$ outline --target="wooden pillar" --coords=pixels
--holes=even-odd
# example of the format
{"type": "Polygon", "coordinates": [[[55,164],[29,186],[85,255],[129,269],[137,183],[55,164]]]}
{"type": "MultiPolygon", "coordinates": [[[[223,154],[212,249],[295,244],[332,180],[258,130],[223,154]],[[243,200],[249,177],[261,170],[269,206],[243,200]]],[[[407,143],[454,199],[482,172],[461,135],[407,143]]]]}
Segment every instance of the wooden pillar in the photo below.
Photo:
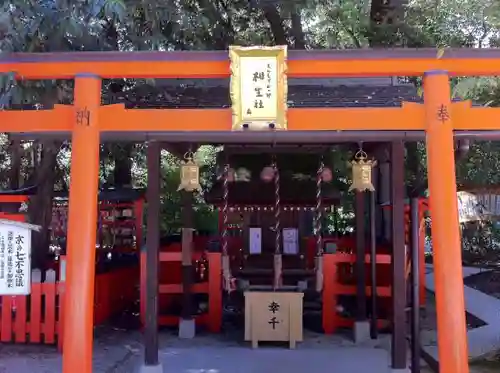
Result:
{"type": "Polygon", "coordinates": [[[366,285],[365,254],[366,255],[365,212],[366,211],[365,200],[366,192],[355,191],[355,227],[356,249],[356,262],[355,267],[357,307],[356,314],[356,321],[367,321],[367,308],[366,285]]]}
{"type": "MultiPolygon", "coordinates": [[[[386,156],[387,151],[383,151],[381,157],[379,160],[379,168],[378,166],[380,182],[379,199],[379,203],[383,205],[390,204],[391,200],[390,175],[390,165],[389,161],[390,155],[386,156]]],[[[381,217],[380,221],[381,225],[381,237],[387,241],[391,241],[391,224],[392,208],[383,208],[381,212],[381,217]]]]}
{"type": "Polygon", "coordinates": [[[101,79],[97,76],[86,74],[75,77],[74,102],[75,109],[74,116],[74,127],[72,135],[71,170],[69,201],[68,233],[67,266],[64,311],[63,373],[71,373],[76,370],[81,373],[92,373],[93,323],[96,241],[98,193],[100,144],[99,129],[99,110],[101,99],[101,79]]]}
{"type": "Polygon", "coordinates": [[[391,363],[393,369],[406,369],[407,365],[406,319],[405,311],[406,305],[406,277],[405,279],[406,265],[405,228],[405,176],[404,172],[405,150],[403,141],[395,141],[391,143],[391,193],[392,215],[392,275],[393,279],[392,286],[393,317],[391,363]]]}
{"type": "Polygon", "coordinates": [[[425,108],[428,178],[430,201],[431,220],[436,296],[438,336],[438,349],[440,368],[441,373],[469,373],[465,315],[464,308],[464,293],[462,272],[461,249],[458,214],[452,119],[450,111],[450,90],[448,73],[441,71],[432,71],[424,74],[424,87],[425,91],[424,102],[425,108]]]}
{"type": "Polygon", "coordinates": [[[147,216],[146,257],[146,296],[145,315],[144,338],[145,352],[144,365],[147,367],[159,366],[158,349],[158,298],[159,282],[158,278],[160,235],[160,165],[161,147],[158,142],[149,142],[147,150],[147,216]]]}
{"type": "Polygon", "coordinates": [[[420,348],[421,341],[420,326],[420,293],[419,289],[420,285],[420,243],[420,224],[421,222],[419,198],[411,198],[410,203],[410,223],[411,251],[411,316],[410,320],[411,342],[411,373],[420,373],[420,363],[421,359],[420,348]]]}
{"type": "Polygon", "coordinates": [[[192,192],[181,191],[182,211],[182,273],[183,297],[182,320],[191,320],[193,315],[193,302],[191,289],[193,282],[193,267],[192,263],[193,243],[193,227],[194,229],[193,203],[194,197],[192,192]]]}

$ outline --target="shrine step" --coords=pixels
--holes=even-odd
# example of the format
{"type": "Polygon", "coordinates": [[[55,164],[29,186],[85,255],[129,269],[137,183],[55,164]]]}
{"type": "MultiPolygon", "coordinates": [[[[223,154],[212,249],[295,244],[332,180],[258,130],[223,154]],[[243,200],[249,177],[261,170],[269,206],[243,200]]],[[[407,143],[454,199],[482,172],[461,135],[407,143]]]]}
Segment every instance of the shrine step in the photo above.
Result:
{"type": "MultiPolygon", "coordinates": [[[[233,271],[236,276],[240,275],[243,276],[272,276],[274,273],[274,269],[256,268],[244,268],[233,271]]],[[[302,276],[306,277],[315,275],[315,271],[308,269],[288,269],[284,268],[282,271],[282,276],[302,276]]]]}
{"type": "Polygon", "coordinates": [[[289,285],[284,285],[278,288],[279,289],[274,289],[273,286],[267,285],[250,285],[247,289],[247,291],[263,291],[267,292],[268,291],[273,292],[271,291],[288,292],[301,292],[301,290],[299,286],[289,285]]]}

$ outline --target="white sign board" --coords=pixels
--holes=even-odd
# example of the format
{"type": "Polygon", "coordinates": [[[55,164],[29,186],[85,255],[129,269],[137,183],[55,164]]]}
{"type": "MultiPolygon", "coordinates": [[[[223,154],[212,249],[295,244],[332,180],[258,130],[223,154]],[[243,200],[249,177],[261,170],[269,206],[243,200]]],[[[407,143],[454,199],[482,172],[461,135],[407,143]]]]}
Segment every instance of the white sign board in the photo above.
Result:
{"type": "Polygon", "coordinates": [[[0,219],[0,295],[29,295],[31,288],[31,230],[39,230],[39,227],[29,224],[0,219]]]}
{"type": "Polygon", "coordinates": [[[254,255],[263,253],[262,252],[262,229],[258,227],[253,227],[249,228],[249,254],[254,255]]]}
{"type": "Polygon", "coordinates": [[[282,232],[283,232],[283,252],[284,254],[293,255],[297,255],[299,252],[299,239],[298,229],[294,228],[284,228],[282,232]]]}
{"type": "Polygon", "coordinates": [[[272,120],[277,117],[278,107],[277,94],[278,68],[276,58],[272,57],[255,57],[253,58],[245,58],[241,59],[241,100],[243,107],[243,120],[247,122],[266,120],[272,120]]]}

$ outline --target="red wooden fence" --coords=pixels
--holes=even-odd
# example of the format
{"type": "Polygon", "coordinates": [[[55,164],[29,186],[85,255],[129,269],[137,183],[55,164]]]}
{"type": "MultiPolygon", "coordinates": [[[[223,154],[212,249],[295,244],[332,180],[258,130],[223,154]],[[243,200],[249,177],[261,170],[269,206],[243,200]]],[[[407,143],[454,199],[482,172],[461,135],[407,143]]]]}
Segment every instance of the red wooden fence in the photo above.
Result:
{"type": "MultiPolygon", "coordinates": [[[[32,281],[31,294],[27,296],[0,296],[0,343],[16,343],[53,344],[58,343],[58,347],[62,348],[64,290],[65,286],[64,275],[56,282],[56,271],[51,269],[45,272],[45,279],[42,279],[42,274],[40,270],[32,270],[32,281]]],[[[97,275],[95,285],[94,326],[106,321],[112,316],[138,299],[139,267],[118,268],[113,271],[97,275]]]]}
{"type": "Polygon", "coordinates": [[[1,296],[1,302],[0,325],[0,342],[55,344],[57,340],[61,341],[61,338],[57,338],[62,332],[62,318],[63,314],[61,305],[63,304],[64,283],[56,281],[56,274],[54,270],[48,270],[45,275],[45,279],[42,283],[42,271],[34,269],[32,273],[32,281],[31,294],[27,296],[1,296]]]}
{"type": "MultiPolygon", "coordinates": [[[[344,284],[339,269],[341,264],[348,264],[353,265],[356,260],[356,255],[347,253],[337,253],[333,254],[323,254],[323,270],[324,274],[323,281],[323,300],[322,323],[325,334],[332,334],[339,328],[348,327],[352,327],[354,323],[354,319],[341,316],[338,311],[338,297],[342,295],[356,295],[356,284],[344,284]]],[[[378,297],[389,299],[391,296],[391,286],[389,281],[389,284],[377,284],[375,290],[378,297]]],[[[376,254],[376,262],[389,268],[391,264],[391,256],[387,254],[376,254]]],[[[378,328],[383,328],[389,325],[389,320],[380,318],[377,320],[378,328]]],[[[367,296],[371,296],[373,289],[371,283],[366,284],[366,292],[367,296]]],[[[370,255],[365,255],[365,263],[367,266],[367,272],[369,276],[370,255]]]]}

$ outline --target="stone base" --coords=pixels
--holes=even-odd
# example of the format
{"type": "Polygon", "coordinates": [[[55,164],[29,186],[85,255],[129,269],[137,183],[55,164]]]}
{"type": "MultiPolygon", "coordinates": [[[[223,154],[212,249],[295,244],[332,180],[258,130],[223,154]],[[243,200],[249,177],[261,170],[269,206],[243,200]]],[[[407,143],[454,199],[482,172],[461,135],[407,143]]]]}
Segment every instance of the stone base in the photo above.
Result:
{"type": "Polygon", "coordinates": [[[370,334],[370,325],[369,321],[356,321],[354,324],[353,330],[354,336],[354,341],[356,344],[361,343],[367,342],[371,339],[370,334]]]}
{"type": "Polygon", "coordinates": [[[161,363],[157,364],[159,365],[152,365],[154,366],[148,365],[143,365],[139,368],[138,373],[164,373],[163,368],[161,363]]]}
{"type": "Polygon", "coordinates": [[[196,331],[195,320],[193,319],[180,319],[179,324],[179,333],[178,335],[180,339],[191,339],[195,337],[196,331]]]}

